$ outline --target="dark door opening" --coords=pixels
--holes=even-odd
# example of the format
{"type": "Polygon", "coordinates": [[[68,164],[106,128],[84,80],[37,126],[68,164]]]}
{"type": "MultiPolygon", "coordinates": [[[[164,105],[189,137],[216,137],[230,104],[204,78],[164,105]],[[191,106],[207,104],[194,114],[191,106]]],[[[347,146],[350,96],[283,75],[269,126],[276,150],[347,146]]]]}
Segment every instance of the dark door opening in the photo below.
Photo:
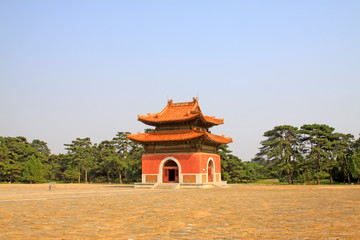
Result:
{"type": "Polygon", "coordinates": [[[179,173],[178,166],[175,161],[169,160],[164,164],[163,171],[163,183],[178,183],[179,181],[179,173]]]}
{"type": "Polygon", "coordinates": [[[175,181],[175,169],[170,169],[168,170],[169,172],[169,181],[175,181]]]}
{"type": "Polygon", "coordinates": [[[208,166],[208,182],[213,182],[213,177],[212,170],[213,166],[212,161],[209,161],[208,166]]]}

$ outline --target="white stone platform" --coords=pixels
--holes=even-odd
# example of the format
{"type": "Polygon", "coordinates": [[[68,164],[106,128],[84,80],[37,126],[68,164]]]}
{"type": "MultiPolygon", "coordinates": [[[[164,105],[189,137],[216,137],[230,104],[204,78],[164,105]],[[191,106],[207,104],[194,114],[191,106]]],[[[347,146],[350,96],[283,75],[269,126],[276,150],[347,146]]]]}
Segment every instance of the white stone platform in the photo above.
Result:
{"type": "Polygon", "coordinates": [[[217,187],[215,188],[226,188],[230,187],[228,186],[226,181],[221,181],[223,182],[209,183],[199,183],[201,184],[195,183],[135,183],[134,188],[145,189],[205,189],[217,187]]]}

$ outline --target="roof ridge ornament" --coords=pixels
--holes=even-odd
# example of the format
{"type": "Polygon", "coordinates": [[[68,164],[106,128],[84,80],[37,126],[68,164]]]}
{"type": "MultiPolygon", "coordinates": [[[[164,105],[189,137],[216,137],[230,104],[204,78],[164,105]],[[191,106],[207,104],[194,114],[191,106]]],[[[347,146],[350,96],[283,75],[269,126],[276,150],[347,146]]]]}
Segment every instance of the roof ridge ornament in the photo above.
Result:
{"type": "Polygon", "coordinates": [[[198,102],[198,99],[194,97],[193,96],[193,101],[194,105],[190,112],[193,114],[197,114],[200,113],[198,102]]]}

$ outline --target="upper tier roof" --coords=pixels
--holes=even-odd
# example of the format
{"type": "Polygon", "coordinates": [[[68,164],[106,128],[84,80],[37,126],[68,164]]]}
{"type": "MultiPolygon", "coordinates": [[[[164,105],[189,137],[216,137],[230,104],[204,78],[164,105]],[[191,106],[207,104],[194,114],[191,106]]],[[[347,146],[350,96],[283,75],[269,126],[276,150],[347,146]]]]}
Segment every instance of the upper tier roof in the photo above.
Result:
{"type": "Polygon", "coordinates": [[[211,142],[219,144],[226,144],[232,142],[232,138],[230,138],[209,133],[210,132],[193,129],[191,130],[166,131],[157,132],[155,131],[148,133],[142,133],[132,134],[128,135],[128,138],[136,142],[142,143],[157,142],[168,142],[192,140],[192,139],[203,138],[211,142]]]}
{"type": "Polygon", "coordinates": [[[199,106],[197,98],[193,98],[193,101],[191,102],[173,103],[171,99],[166,106],[161,112],[152,114],[142,115],[138,115],[138,120],[148,125],[157,126],[168,123],[182,122],[186,122],[197,118],[207,126],[210,127],[216,125],[223,124],[225,120],[203,115],[199,106]]]}

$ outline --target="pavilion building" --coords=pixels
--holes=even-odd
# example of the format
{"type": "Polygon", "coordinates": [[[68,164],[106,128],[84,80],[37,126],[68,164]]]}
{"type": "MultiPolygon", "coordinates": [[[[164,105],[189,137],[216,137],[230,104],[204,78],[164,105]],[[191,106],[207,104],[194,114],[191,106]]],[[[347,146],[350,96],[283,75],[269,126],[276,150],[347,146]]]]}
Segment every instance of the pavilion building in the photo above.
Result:
{"type": "Polygon", "coordinates": [[[148,125],[156,127],[153,131],[128,135],[129,139],[144,146],[145,152],[142,157],[142,183],[183,183],[204,184],[221,182],[221,166],[220,157],[217,152],[220,145],[232,142],[231,138],[215,135],[210,132],[209,128],[222,124],[225,120],[203,115],[198,103],[198,99],[194,97],[192,102],[173,103],[171,99],[164,109],[159,113],[143,115],[138,115],[138,120],[148,125]]]}

